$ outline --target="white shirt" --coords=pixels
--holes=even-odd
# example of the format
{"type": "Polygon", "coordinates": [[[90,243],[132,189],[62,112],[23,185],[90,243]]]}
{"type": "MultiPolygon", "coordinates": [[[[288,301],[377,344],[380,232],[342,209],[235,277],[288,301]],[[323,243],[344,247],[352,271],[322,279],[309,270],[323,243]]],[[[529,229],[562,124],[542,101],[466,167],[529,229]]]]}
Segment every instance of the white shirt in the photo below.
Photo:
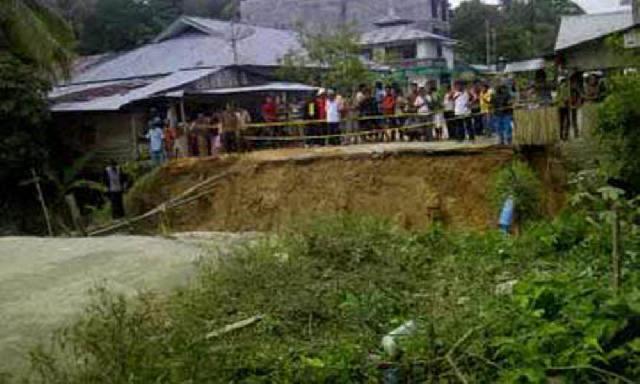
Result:
{"type": "Polygon", "coordinates": [[[468,115],[470,112],[468,104],[469,104],[469,93],[465,91],[463,92],[456,92],[454,95],[454,111],[456,116],[468,115]]]}
{"type": "Polygon", "coordinates": [[[444,110],[447,111],[454,111],[455,107],[455,104],[449,94],[447,94],[444,99],[444,110]]]}
{"type": "Polygon", "coordinates": [[[418,95],[414,103],[414,107],[416,107],[419,114],[427,114],[430,112],[428,102],[432,101],[431,100],[431,98],[428,94],[424,99],[421,95],[418,95]]]}
{"type": "Polygon", "coordinates": [[[340,121],[340,109],[338,101],[334,99],[335,100],[327,100],[326,105],[326,110],[327,122],[330,123],[339,123],[340,121]]]}
{"type": "Polygon", "coordinates": [[[164,134],[162,128],[154,128],[149,131],[146,136],[150,141],[150,152],[158,152],[163,150],[163,144],[164,134]]]}
{"type": "Polygon", "coordinates": [[[109,165],[106,169],[108,180],[108,192],[122,192],[123,188],[121,182],[120,170],[109,165]]]}

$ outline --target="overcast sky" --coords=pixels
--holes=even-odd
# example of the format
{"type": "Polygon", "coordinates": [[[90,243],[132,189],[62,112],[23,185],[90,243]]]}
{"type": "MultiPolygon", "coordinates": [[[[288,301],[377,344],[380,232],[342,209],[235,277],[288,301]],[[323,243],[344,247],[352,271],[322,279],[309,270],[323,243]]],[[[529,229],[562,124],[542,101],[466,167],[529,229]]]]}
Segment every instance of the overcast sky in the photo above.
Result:
{"type": "MultiPolygon", "coordinates": [[[[590,13],[597,12],[601,12],[611,10],[616,8],[619,3],[619,0],[576,0],[576,3],[583,7],[586,11],[590,13]]],[[[453,7],[457,6],[461,2],[467,0],[450,0],[453,7]]],[[[483,0],[487,3],[497,4],[498,0],[483,0]]]]}

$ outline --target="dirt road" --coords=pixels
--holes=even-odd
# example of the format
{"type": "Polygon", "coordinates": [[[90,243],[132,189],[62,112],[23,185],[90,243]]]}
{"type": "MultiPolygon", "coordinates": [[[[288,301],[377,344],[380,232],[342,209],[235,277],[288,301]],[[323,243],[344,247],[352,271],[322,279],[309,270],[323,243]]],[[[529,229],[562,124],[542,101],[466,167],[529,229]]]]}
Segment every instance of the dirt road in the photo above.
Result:
{"type": "Polygon", "coordinates": [[[195,270],[195,261],[211,252],[210,245],[223,250],[245,237],[239,235],[221,234],[179,235],[176,239],[150,237],[118,236],[99,238],[66,239],[22,238],[14,237],[0,238],[0,371],[21,371],[25,366],[25,355],[29,347],[39,341],[44,341],[51,331],[73,320],[87,302],[87,291],[99,284],[105,284],[113,290],[130,294],[146,289],[166,289],[186,282],[195,270]]]}

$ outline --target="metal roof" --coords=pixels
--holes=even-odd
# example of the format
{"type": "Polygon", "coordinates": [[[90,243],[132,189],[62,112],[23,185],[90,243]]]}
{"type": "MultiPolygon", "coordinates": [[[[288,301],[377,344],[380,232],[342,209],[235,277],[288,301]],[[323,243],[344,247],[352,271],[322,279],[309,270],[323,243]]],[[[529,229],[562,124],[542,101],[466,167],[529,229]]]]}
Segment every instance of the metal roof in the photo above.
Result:
{"type": "MultiPolygon", "coordinates": [[[[220,70],[220,68],[208,68],[204,69],[199,69],[179,71],[159,79],[143,87],[138,88],[126,93],[93,99],[88,101],[66,102],[56,104],[51,107],[52,112],[78,112],[101,111],[116,111],[128,104],[135,101],[144,99],[165,91],[170,91],[176,88],[193,82],[210,75],[220,70]]],[[[92,84],[96,86],[99,84],[92,84]]]]}
{"type": "Polygon", "coordinates": [[[438,40],[452,43],[455,41],[444,36],[428,32],[411,25],[399,25],[397,26],[392,26],[375,29],[365,33],[361,36],[360,43],[364,45],[374,45],[383,44],[406,41],[425,40],[438,40]]]}
{"type": "Polygon", "coordinates": [[[574,16],[566,16],[562,17],[560,28],[556,43],[555,50],[559,51],[590,41],[604,37],[610,34],[628,29],[634,25],[631,9],[625,9],[620,11],[574,16]]]}
{"type": "Polygon", "coordinates": [[[284,55],[292,50],[300,49],[299,41],[294,32],[233,23],[224,21],[191,17],[182,17],[157,37],[155,43],[147,44],[94,66],[72,78],[70,84],[105,81],[169,74],[183,69],[237,65],[276,66],[284,55]],[[232,40],[236,41],[237,63],[235,61],[232,46],[232,40]]]}
{"type": "Polygon", "coordinates": [[[316,87],[300,83],[280,82],[273,82],[262,85],[244,87],[224,88],[191,92],[187,92],[190,94],[224,95],[228,94],[239,93],[264,92],[313,92],[319,89],[316,87]]]}
{"type": "Polygon", "coordinates": [[[507,63],[504,70],[505,73],[510,73],[525,72],[536,71],[545,68],[545,60],[541,58],[536,58],[536,59],[507,63]]]}

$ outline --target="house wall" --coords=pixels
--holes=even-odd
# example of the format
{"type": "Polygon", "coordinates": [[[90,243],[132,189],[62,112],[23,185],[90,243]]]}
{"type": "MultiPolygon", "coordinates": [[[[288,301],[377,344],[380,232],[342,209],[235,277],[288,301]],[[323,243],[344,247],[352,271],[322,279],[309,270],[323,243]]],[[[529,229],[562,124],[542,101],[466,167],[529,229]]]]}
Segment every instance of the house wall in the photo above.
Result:
{"type": "Polygon", "coordinates": [[[444,45],[443,48],[443,55],[445,59],[447,64],[447,68],[450,70],[454,70],[454,51],[453,47],[448,45],[444,45]]]}
{"type": "MultiPolygon", "coordinates": [[[[301,22],[306,27],[317,30],[326,27],[334,27],[344,23],[355,24],[359,30],[369,30],[373,28],[375,22],[387,15],[390,1],[386,0],[241,0],[241,14],[243,21],[262,26],[291,29],[301,22]]],[[[442,31],[448,31],[448,16],[442,17],[442,9],[448,9],[448,0],[404,0],[392,2],[396,13],[401,17],[417,21],[420,26],[429,30],[436,28],[442,31]],[[432,18],[432,3],[438,7],[438,19],[432,18]]]]}
{"type": "Polygon", "coordinates": [[[433,41],[422,41],[417,43],[417,58],[421,59],[426,58],[437,58],[437,44],[433,41]]]}
{"type": "Polygon", "coordinates": [[[564,60],[564,67],[568,69],[583,71],[622,68],[629,66],[628,59],[618,51],[610,46],[604,38],[593,42],[583,44],[566,50],[561,53],[564,60]]]}
{"type": "Polygon", "coordinates": [[[78,158],[91,154],[91,160],[87,166],[92,169],[100,169],[111,159],[121,162],[137,159],[139,151],[137,143],[138,137],[143,134],[147,119],[143,113],[127,112],[92,112],[90,113],[54,113],[52,117],[54,132],[65,151],[63,156],[66,163],[71,164],[78,158]],[[135,127],[134,133],[132,123],[135,127]]]}

